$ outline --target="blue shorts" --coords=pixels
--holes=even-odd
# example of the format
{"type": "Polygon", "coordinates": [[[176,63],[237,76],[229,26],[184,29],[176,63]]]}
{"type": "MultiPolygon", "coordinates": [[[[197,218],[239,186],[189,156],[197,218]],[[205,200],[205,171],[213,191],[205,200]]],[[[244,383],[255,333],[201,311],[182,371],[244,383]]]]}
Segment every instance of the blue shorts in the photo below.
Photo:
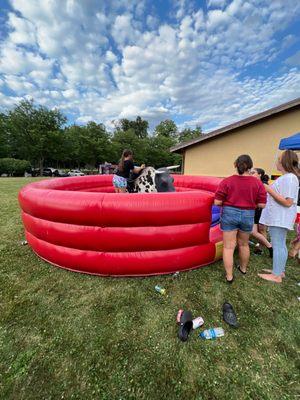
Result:
{"type": "Polygon", "coordinates": [[[123,177],[116,175],[114,175],[113,178],[113,186],[116,188],[122,189],[127,188],[127,180],[123,177]]]}
{"type": "Polygon", "coordinates": [[[221,230],[226,232],[229,231],[235,231],[237,230],[246,233],[251,233],[253,228],[255,210],[249,210],[232,207],[228,206],[224,206],[223,211],[221,217],[221,222],[220,226],[221,230]]]}

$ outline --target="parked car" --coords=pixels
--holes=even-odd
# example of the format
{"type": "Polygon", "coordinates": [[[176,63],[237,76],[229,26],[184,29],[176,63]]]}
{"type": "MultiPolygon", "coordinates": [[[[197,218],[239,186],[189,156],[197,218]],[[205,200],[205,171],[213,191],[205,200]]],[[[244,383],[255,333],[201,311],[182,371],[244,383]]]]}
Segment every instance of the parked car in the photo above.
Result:
{"type": "Polygon", "coordinates": [[[62,170],[58,170],[60,169],[56,170],[54,173],[54,176],[59,177],[67,177],[70,175],[62,170]]]}
{"type": "Polygon", "coordinates": [[[68,175],[71,176],[84,176],[84,173],[79,170],[72,170],[70,171],[69,171],[68,175]]]}
{"type": "Polygon", "coordinates": [[[30,171],[32,177],[36,177],[40,175],[40,169],[38,168],[32,168],[31,171],[31,173],[30,171]]]}
{"type": "Polygon", "coordinates": [[[50,168],[50,167],[48,168],[44,168],[43,171],[43,176],[58,176],[56,175],[58,172],[58,170],[54,168],[50,168]]]}

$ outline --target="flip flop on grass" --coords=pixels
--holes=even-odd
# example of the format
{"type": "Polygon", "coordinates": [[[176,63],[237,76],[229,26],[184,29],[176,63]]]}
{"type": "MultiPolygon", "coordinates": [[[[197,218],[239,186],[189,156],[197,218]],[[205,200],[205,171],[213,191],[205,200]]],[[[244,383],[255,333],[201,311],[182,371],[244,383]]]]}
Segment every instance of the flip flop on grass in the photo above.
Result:
{"type": "Polygon", "coordinates": [[[223,319],[226,323],[232,327],[237,328],[238,326],[237,318],[232,305],[230,303],[226,302],[223,305],[223,319]]]}
{"type": "Polygon", "coordinates": [[[178,338],[183,342],[187,341],[190,333],[193,328],[193,317],[191,312],[187,311],[179,310],[177,316],[177,321],[180,325],[178,333],[178,338]]]}

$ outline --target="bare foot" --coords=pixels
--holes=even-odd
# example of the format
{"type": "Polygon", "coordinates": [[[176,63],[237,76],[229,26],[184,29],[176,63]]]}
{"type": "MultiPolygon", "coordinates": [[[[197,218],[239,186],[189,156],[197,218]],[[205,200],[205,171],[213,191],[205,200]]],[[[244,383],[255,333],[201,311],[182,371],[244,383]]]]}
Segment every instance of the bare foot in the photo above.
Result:
{"type": "Polygon", "coordinates": [[[282,278],[281,276],[277,276],[271,273],[272,274],[258,274],[258,276],[265,280],[270,281],[276,283],[282,283],[282,278]]]}
{"type": "MultiPolygon", "coordinates": [[[[262,271],[267,273],[271,273],[274,272],[270,269],[262,269],[262,271]]],[[[285,274],[283,271],[283,274],[282,272],[280,276],[283,278],[285,278],[285,274]]]]}
{"type": "Polygon", "coordinates": [[[298,253],[298,251],[294,249],[290,249],[289,254],[289,255],[291,258],[295,258],[298,253]]]}

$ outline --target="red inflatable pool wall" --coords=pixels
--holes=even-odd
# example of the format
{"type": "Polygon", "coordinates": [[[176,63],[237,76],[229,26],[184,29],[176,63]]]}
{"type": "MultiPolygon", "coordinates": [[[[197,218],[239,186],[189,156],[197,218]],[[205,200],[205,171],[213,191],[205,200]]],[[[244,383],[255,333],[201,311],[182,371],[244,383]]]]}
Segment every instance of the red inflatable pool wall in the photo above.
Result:
{"type": "Polygon", "coordinates": [[[55,265],[78,272],[114,276],[143,276],[157,274],[164,274],[191,269],[211,263],[220,256],[221,233],[218,226],[211,228],[211,208],[215,191],[221,179],[216,178],[174,175],[176,192],[170,193],[128,194],[113,194],[112,176],[106,175],[63,178],[44,180],[27,185],[18,193],[27,240],[34,251],[43,259],[55,265]]]}

